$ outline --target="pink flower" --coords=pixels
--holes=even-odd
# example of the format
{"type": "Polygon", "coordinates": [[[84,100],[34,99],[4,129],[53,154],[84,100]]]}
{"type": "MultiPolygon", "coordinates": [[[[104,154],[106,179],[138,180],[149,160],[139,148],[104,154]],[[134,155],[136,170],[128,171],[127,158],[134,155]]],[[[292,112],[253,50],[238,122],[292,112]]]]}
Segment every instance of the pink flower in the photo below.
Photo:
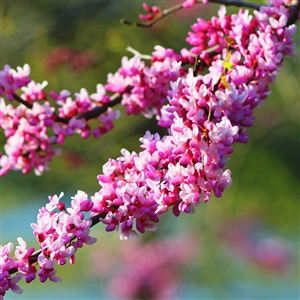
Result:
{"type": "Polygon", "coordinates": [[[64,194],[62,191],[59,196],[55,195],[54,196],[50,196],[48,197],[50,201],[51,202],[47,204],[46,207],[50,212],[56,208],[60,209],[58,210],[62,210],[64,209],[64,205],[60,200],[64,195],[64,194]]]}
{"type": "Polygon", "coordinates": [[[156,16],[161,14],[161,9],[159,7],[155,6],[151,6],[146,3],[143,3],[142,5],[145,11],[149,13],[147,15],[141,14],[140,13],[139,18],[143,21],[149,21],[153,19],[156,16]]]}
{"type": "MultiPolygon", "coordinates": [[[[182,6],[185,8],[190,8],[196,4],[197,2],[197,0],[187,0],[183,2],[182,6]]],[[[204,4],[204,1],[203,2],[204,4]]]]}
{"type": "Polygon", "coordinates": [[[28,64],[25,64],[23,68],[17,66],[17,70],[13,70],[9,65],[5,65],[3,70],[0,71],[0,96],[2,95],[6,95],[8,100],[11,101],[14,99],[12,95],[14,93],[20,88],[27,85],[31,80],[28,76],[29,76],[30,72],[30,68],[28,64]]]}
{"type": "Polygon", "coordinates": [[[38,270],[38,274],[42,283],[49,279],[54,282],[61,282],[61,278],[54,276],[56,275],[56,271],[53,269],[54,263],[54,261],[52,260],[47,259],[43,254],[40,254],[38,257],[38,262],[41,267],[39,271],[38,270]]]}
{"type": "Polygon", "coordinates": [[[45,86],[46,87],[48,83],[47,81],[43,81],[43,83],[42,84],[33,82],[32,80],[31,82],[29,82],[27,86],[23,86],[21,89],[25,92],[21,96],[23,99],[29,101],[29,102],[37,100],[45,100],[46,98],[46,94],[43,90],[45,86]]]}
{"type": "Polygon", "coordinates": [[[99,105],[105,104],[105,103],[109,102],[110,97],[107,94],[106,96],[106,91],[105,87],[101,84],[97,84],[97,92],[93,94],[90,95],[90,98],[94,100],[99,105]]]}
{"type": "Polygon", "coordinates": [[[38,273],[42,282],[46,281],[48,279],[55,281],[61,280],[55,277],[54,267],[56,262],[60,265],[64,265],[68,259],[72,265],[75,261],[75,253],[77,249],[83,247],[84,244],[92,245],[97,240],[89,235],[89,229],[91,225],[91,220],[85,220],[82,211],[89,212],[93,206],[93,202],[87,199],[87,194],[82,191],[78,191],[78,193],[72,198],[71,207],[67,208],[61,200],[63,193],[61,193],[59,197],[57,195],[49,196],[50,203],[47,204],[44,208],[40,209],[37,220],[37,224],[33,223],[31,224],[38,242],[40,243],[41,251],[38,257],[38,263],[40,267],[38,273]],[[58,213],[52,210],[57,208],[60,212],[58,213]]]}
{"type": "Polygon", "coordinates": [[[75,102],[77,107],[77,111],[80,113],[82,113],[86,111],[92,107],[92,102],[90,99],[90,97],[86,89],[82,88],[80,91],[80,93],[75,93],[75,102]]]}
{"type": "Polygon", "coordinates": [[[16,267],[16,263],[14,259],[14,258],[9,257],[10,254],[13,249],[13,245],[12,243],[8,243],[8,244],[4,246],[0,245],[0,296],[3,300],[3,296],[5,295],[7,290],[11,289],[14,293],[18,293],[18,294],[22,293],[22,289],[16,284],[20,281],[21,277],[22,279],[21,275],[16,275],[12,277],[9,273],[9,270],[15,267],[16,267]]]}
{"type": "Polygon", "coordinates": [[[30,283],[32,281],[36,278],[36,273],[37,271],[35,266],[30,265],[29,260],[30,257],[33,253],[35,249],[32,247],[27,249],[26,244],[26,243],[22,238],[18,238],[19,246],[16,247],[15,256],[18,260],[15,264],[15,267],[17,267],[19,271],[22,276],[25,276],[26,282],[26,283],[30,283]]]}
{"type": "Polygon", "coordinates": [[[50,96],[57,102],[57,104],[61,105],[66,101],[67,97],[69,97],[71,93],[67,90],[63,90],[58,94],[52,91],[49,92],[50,96]]]}
{"type": "Polygon", "coordinates": [[[73,199],[71,203],[72,204],[72,208],[68,208],[67,210],[71,215],[74,214],[78,214],[83,211],[87,212],[91,210],[93,206],[93,202],[91,202],[88,198],[87,194],[84,192],[79,190],[75,196],[70,198],[73,199]]]}

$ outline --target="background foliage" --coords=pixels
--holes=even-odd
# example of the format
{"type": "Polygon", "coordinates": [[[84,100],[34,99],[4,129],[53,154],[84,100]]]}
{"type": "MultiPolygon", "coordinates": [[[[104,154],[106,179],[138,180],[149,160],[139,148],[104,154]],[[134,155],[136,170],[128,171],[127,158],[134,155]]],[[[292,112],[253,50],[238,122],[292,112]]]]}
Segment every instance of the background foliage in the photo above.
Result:
{"type": "MultiPolygon", "coordinates": [[[[250,139],[247,145],[236,145],[228,165],[232,171],[233,184],[221,199],[213,198],[206,204],[201,204],[194,215],[182,215],[177,219],[170,213],[162,218],[158,231],[154,233],[146,233],[141,239],[145,242],[155,239],[192,233],[197,252],[186,268],[181,268],[181,277],[176,298],[187,299],[293,299],[299,298],[299,181],[300,177],[299,144],[299,39],[299,31],[295,36],[297,56],[286,60],[276,83],[272,85],[272,93],[263,107],[257,109],[254,127],[250,129],[250,139]],[[262,260],[255,259],[258,246],[269,240],[273,241],[262,260]],[[244,248],[246,238],[254,248],[244,248]],[[273,259],[283,249],[283,259],[273,259]]],[[[199,17],[207,19],[217,11],[218,5],[197,6],[191,11],[179,12],[163,20],[150,29],[135,28],[120,24],[119,19],[123,17],[130,20],[137,20],[137,15],[142,12],[141,1],[1,1],[1,68],[5,63],[15,67],[28,63],[31,67],[31,77],[37,82],[48,81],[47,91],[67,89],[74,93],[84,87],[91,93],[95,92],[97,83],[105,83],[107,74],[117,70],[124,55],[131,56],[125,49],[129,44],[142,53],[149,54],[155,45],[160,45],[178,50],[188,46],[185,41],[190,25],[199,17]]],[[[30,223],[35,221],[38,208],[46,203],[48,196],[64,191],[66,196],[73,196],[79,188],[92,195],[99,187],[96,177],[109,157],[118,157],[121,148],[139,151],[139,139],[146,130],[163,133],[154,120],[148,120],[140,116],[123,116],[115,123],[116,128],[99,139],[82,140],[78,137],[69,138],[60,157],[56,157],[50,165],[50,171],[39,177],[12,172],[0,179],[1,213],[1,244],[13,241],[19,236],[25,237],[30,244],[35,245],[34,238],[30,236],[30,223]]],[[[99,225],[91,230],[99,239],[98,243],[79,252],[77,265],[60,268],[58,275],[64,279],[62,284],[47,283],[42,285],[35,281],[24,288],[22,299],[87,299],[103,299],[109,297],[105,290],[106,274],[96,274],[92,271],[91,252],[97,264],[103,264],[102,248],[110,249],[114,254],[128,242],[119,242],[117,234],[105,234],[103,226],[99,225]]],[[[179,1],[149,1],[149,3],[169,7],[179,1]]],[[[16,299],[21,296],[10,294],[7,299],[16,299]]]]}

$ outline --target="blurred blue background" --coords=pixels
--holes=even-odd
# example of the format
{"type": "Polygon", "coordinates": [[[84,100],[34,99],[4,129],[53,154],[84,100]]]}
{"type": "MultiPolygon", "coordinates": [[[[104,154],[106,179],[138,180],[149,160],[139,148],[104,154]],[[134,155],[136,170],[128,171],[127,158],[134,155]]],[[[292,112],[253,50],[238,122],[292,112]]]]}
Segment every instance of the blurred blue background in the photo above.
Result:
{"type": "MultiPolygon", "coordinates": [[[[256,119],[247,144],[235,146],[228,165],[232,172],[233,183],[221,199],[213,198],[206,204],[200,204],[194,215],[182,215],[177,219],[171,212],[161,218],[158,230],[154,233],[147,233],[140,238],[141,243],[151,246],[153,242],[170,238],[184,242],[183,236],[187,237],[193,248],[186,260],[172,259],[175,249],[166,248],[165,256],[171,259],[158,267],[153,271],[162,283],[165,270],[172,270],[176,277],[173,283],[174,291],[170,299],[299,299],[299,98],[299,36],[299,31],[295,36],[297,57],[287,58],[269,97],[263,107],[257,109],[255,113],[256,119]]],[[[199,5],[185,12],[179,12],[162,20],[150,29],[135,28],[120,24],[118,19],[138,20],[137,15],[143,12],[141,7],[142,1],[120,1],[1,1],[1,68],[6,64],[16,67],[28,63],[31,67],[31,78],[37,82],[49,81],[45,91],[67,89],[74,93],[85,87],[89,93],[95,93],[97,83],[105,83],[107,74],[117,70],[124,55],[131,56],[125,49],[129,44],[142,53],[150,54],[156,44],[178,50],[188,46],[185,40],[190,27],[198,17],[208,19],[217,12],[218,6],[213,4],[205,7],[199,5]]],[[[38,177],[32,173],[25,175],[13,171],[0,179],[1,213],[1,246],[10,241],[17,245],[17,237],[22,236],[30,245],[37,246],[29,224],[35,222],[38,209],[48,201],[48,196],[65,192],[64,201],[81,189],[92,195],[99,187],[96,177],[109,157],[118,157],[121,148],[139,151],[139,138],[147,131],[165,133],[156,124],[155,120],[147,120],[140,116],[127,116],[123,114],[112,131],[99,139],[82,140],[76,136],[68,139],[61,155],[54,158],[49,171],[38,177]]],[[[108,288],[117,277],[118,272],[129,275],[139,271],[134,263],[129,269],[123,264],[127,251],[138,258],[139,252],[134,247],[135,241],[120,242],[118,233],[106,233],[101,224],[91,230],[99,241],[78,251],[76,265],[59,267],[58,274],[63,280],[60,284],[32,282],[28,285],[22,282],[23,294],[19,295],[8,292],[6,299],[95,299],[126,298],[125,294],[112,295],[108,288]]],[[[166,8],[179,1],[148,1],[166,8]]],[[[139,295],[143,299],[150,299],[150,294],[139,295]]],[[[238,11],[232,7],[229,12],[238,11]]],[[[115,290],[121,289],[116,283],[115,290]]],[[[1,147],[5,140],[1,137],[1,147]]]]}

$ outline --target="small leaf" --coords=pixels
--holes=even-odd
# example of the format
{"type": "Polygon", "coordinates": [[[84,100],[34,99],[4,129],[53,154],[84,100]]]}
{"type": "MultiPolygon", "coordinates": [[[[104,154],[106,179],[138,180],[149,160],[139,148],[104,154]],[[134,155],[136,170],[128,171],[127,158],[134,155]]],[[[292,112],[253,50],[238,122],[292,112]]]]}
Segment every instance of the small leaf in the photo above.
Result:
{"type": "Polygon", "coordinates": [[[222,64],[225,69],[227,70],[231,70],[233,68],[233,64],[232,63],[228,61],[224,61],[222,64]]]}

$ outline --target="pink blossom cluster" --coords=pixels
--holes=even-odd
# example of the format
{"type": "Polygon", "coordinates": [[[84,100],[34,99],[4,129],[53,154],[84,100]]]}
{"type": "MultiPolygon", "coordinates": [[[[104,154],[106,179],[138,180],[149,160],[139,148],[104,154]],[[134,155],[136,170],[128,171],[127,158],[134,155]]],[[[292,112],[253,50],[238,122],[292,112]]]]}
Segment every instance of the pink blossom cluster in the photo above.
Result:
{"type": "Polygon", "coordinates": [[[122,93],[122,100],[121,104],[126,108],[126,114],[137,114],[142,113],[144,116],[149,118],[158,114],[166,100],[167,93],[170,87],[170,82],[177,80],[180,74],[178,71],[171,71],[173,62],[181,60],[181,56],[177,54],[171,49],[166,49],[160,46],[156,46],[151,58],[152,62],[150,66],[147,66],[143,60],[141,60],[141,56],[137,54],[132,58],[123,57],[121,68],[114,74],[109,74],[106,86],[106,89],[111,92],[122,93]],[[133,87],[127,92],[128,87],[133,87]]]}
{"type": "Polygon", "coordinates": [[[15,262],[14,258],[10,257],[9,256],[11,252],[13,249],[13,245],[10,241],[8,244],[4,246],[0,245],[0,293],[0,299],[2,300],[7,290],[11,289],[13,292],[18,293],[22,293],[22,289],[16,284],[21,280],[22,276],[20,275],[16,275],[12,277],[10,275],[9,271],[15,266],[15,262]]]}
{"type": "MultiPolygon", "coordinates": [[[[70,98],[70,92],[65,90],[57,94],[53,92],[48,96],[44,89],[47,85],[46,80],[42,83],[36,83],[28,78],[30,69],[27,64],[22,68],[18,67],[18,71],[12,70],[9,66],[5,66],[3,71],[0,74],[0,91],[2,95],[6,95],[10,103],[6,103],[4,97],[0,97],[0,123],[5,135],[6,141],[4,148],[5,154],[1,152],[0,161],[0,175],[3,176],[10,170],[22,170],[23,174],[34,170],[37,175],[42,174],[48,167],[48,163],[52,160],[53,156],[60,154],[60,149],[54,148],[55,144],[63,145],[65,137],[75,134],[80,134],[83,139],[91,135],[91,127],[87,119],[82,116],[86,112],[99,106],[105,105],[110,99],[102,85],[98,85],[96,93],[89,95],[85,89],[81,89],[80,93],[75,93],[75,99],[70,98]],[[23,93],[19,97],[16,93],[20,87],[23,93]],[[19,101],[18,105],[13,105],[13,100],[19,101]],[[47,100],[48,97],[52,98],[52,102],[47,100]]],[[[94,137],[98,137],[102,134],[113,128],[113,121],[119,117],[119,111],[114,111],[110,107],[98,117],[98,123],[96,128],[92,132],[94,137]]]]}
{"type": "Polygon", "coordinates": [[[55,122],[52,127],[57,140],[56,141],[59,145],[63,144],[66,137],[71,136],[76,133],[81,135],[82,138],[88,138],[91,134],[96,139],[114,127],[113,121],[120,117],[120,112],[109,107],[107,109],[104,113],[100,115],[92,116],[96,119],[97,123],[96,127],[93,130],[88,118],[85,118],[84,114],[98,107],[102,107],[110,101],[110,96],[106,94],[105,88],[102,84],[98,84],[96,93],[89,95],[86,89],[82,88],[79,93],[74,93],[75,99],[73,100],[70,96],[70,92],[65,90],[62,91],[58,94],[50,92],[51,97],[53,98],[60,107],[58,109],[58,117],[64,120],[68,120],[66,125],[65,122],[55,122]]]}
{"type": "Polygon", "coordinates": [[[5,153],[0,156],[0,175],[4,175],[10,170],[20,170],[24,173],[28,173],[33,169],[38,176],[47,168],[54,155],[60,154],[60,149],[54,148],[55,144],[63,145],[65,138],[74,134],[80,134],[82,138],[87,138],[92,134],[94,138],[98,138],[114,127],[113,121],[119,117],[120,112],[109,107],[111,99],[107,92],[119,93],[120,102],[126,109],[127,114],[135,114],[142,113],[148,117],[158,114],[165,101],[169,87],[169,82],[178,79],[179,72],[170,72],[172,61],[180,59],[180,55],[176,55],[173,50],[156,47],[151,65],[147,66],[138,53],[129,60],[126,56],[122,60],[122,67],[114,74],[109,74],[106,86],[98,83],[96,93],[89,95],[86,89],[82,88],[79,93],[75,93],[75,100],[70,96],[70,91],[64,90],[59,93],[50,92],[49,96],[53,102],[47,100],[47,95],[43,90],[47,85],[46,80],[42,84],[32,81],[27,77],[30,70],[28,64],[16,71],[7,66],[1,71],[0,84],[0,91],[7,96],[8,101],[12,101],[16,98],[21,102],[17,107],[5,102],[4,97],[0,100],[1,110],[0,114],[1,126],[7,139],[4,149],[5,153]],[[96,128],[92,129],[90,122],[91,117],[97,120],[96,128]],[[15,94],[20,87],[24,93],[20,97],[15,94]],[[97,109],[107,105],[106,109],[97,114],[97,109]]]}
{"type": "MultiPolygon", "coordinates": [[[[31,224],[41,248],[36,257],[23,240],[19,240],[20,246],[15,254],[16,260],[8,257],[13,245],[1,246],[1,291],[3,295],[8,288],[19,291],[16,285],[20,277],[12,278],[8,270],[15,267],[28,283],[35,278],[36,270],[33,262],[40,266],[38,274],[42,282],[48,279],[56,281],[54,263],[65,264],[67,259],[74,264],[74,254],[77,248],[96,241],[88,235],[92,219],[85,220],[82,212],[91,212],[92,218],[96,218],[106,225],[106,231],[119,230],[121,239],[127,239],[149,230],[155,230],[160,215],[171,208],[177,217],[181,212],[192,213],[197,205],[210,199],[211,194],[220,197],[225,189],[231,185],[230,170],[224,169],[234,142],[247,142],[246,127],[252,126],[254,108],[261,104],[270,92],[270,84],[274,81],[285,55],[293,55],[292,35],[295,31],[295,25],[286,27],[288,10],[277,0],[269,7],[263,7],[251,17],[246,10],[240,10],[237,14],[227,15],[225,7],[220,8],[218,16],[209,21],[198,19],[187,39],[192,46],[191,52],[183,49],[180,56],[170,49],[156,47],[149,66],[142,60],[142,56],[137,54],[131,59],[123,58],[121,68],[114,74],[109,74],[105,87],[99,84],[96,93],[91,95],[83,88],[72,100],[69,92],[49,93],[59,107],[57,111],[50,105],[43,90],[46,84],[28,83],[29,66],[14,71],[7,67],[1,72],[0,91],[9,101],[16,100],[21,103],[17,108],[1,99],[1,125],[7,138],[6,154],[1,156],[1,176],[14,167],[28,173],[33,167],[39,175],[55,152],[52,147],[54,143],[63,144],[65,137],[77,133],[84,138],[89,136],[91,131],[88,114],[110,103],[111,99],[105,92],[118,93],[121,104],[126,107],[126,113],[141,113],[148,117],[156,115],[159,125],[169,131],[164,137],[148,132],[140,139],[142,150],[138,153],[122,149],[120,158],[109,160],[103,167],[103,173],[97,176],[101,188],[89,200],[86,194],[80,190],[73,198],[72,207],[66,210],[58,196],[50,197],[50,202],[39,211],[37,224],[31,224]],[[197,71],[185,66],[189,61],[194,61],[202,67],[197,71]],[[20,87],[24,93],[21,97],[14,94],[20,87]],[[199,60],[194,58],[200,51],[199,60]],[[52,128],[52,135],[47,131],[52,128]]],[[[112,120],[118,117],[118,113],[110,108],[92,116],[98,118],[100,125],[92,132],[96,138],[113,127],[112,120]]]]}
{"type": "MultiPolygon", "coordinates": [[[[284,1],[274,1],[274,6],[262,6],[259,11],[254,11],[254,16],[250,15],[248,10],[240,9],[239,14],[226,15],[226,10],[225,6],[221,6],[218,13],[218,17],[214,17],[209,21],[198,18],[196,24],[192,25],[193,32],[189,32],[186,41],[193,46],[190,51],[196,55],[200,53],[200,58],[209,66],[214,62],[218,54],[225,54],[224,49],[228,48],[228,38],[232,39],[234,43],[230,45],[236,55],[230,59],[234,66],[238,66],[232,79],[235,85],[247,84],[249,80],[254,80],[258,77],[263,78],[270,73],[275,72],[282,61],[284,55],[293,55],[293,42],[291,37],[296,29],[295,25],[285,29],[288,17],[288,9],[283,5],[284,1]],[[213,57],[206,51],[211,47],[216,47],[213,57]],[[252,73],[255,69],[256,73],[252,73]]],[[[274,81],[275,77],[270,75],[268,80],[264,80],[264,85],[268,85],[270,81],[274,81]]],[[[267,88],[266,95],[267,95],[269,88],[267,88]]]]}
{"type": "Polygon", "coordinates": [[[21,104],[15,108],[12,104],[6,104],[3,98],[0,98],[0,104],[1,108],[0,113],[1,127],[4,131],[5,137],[7,139],[4,148],[5,154],[1,153],[0,162],[1,169],[0,174],[2,176],[6,174],[10,170],[22,170],[23,173],[27,173],[33,169],[37,175],[41,174],[47,167],[48,162],[52,160],[53,155],[57,155],[60,150],[53,148],[53,143],[57,138],[54,136],[50,136],[47,128],[53,124],[54,109],[49,106],[49,103],[40,104],[36,102],[34,102],[31,109],[21,104]]]}
{"type": "Polygon", "coordinates": [[[17,66],[17,70],[13,70],[9,65],[5,65],[3,70],[0,70],[0,96],[1,96],[5,95],[9,101],[13,101],[14,100],[13,93],[14,93],[20,88],[27,85],[32,80],[28,77],[30,73],[30,68],[28,64],[25,64],[23,68],[17,66]]]}
{"type": "Polygon", "coordinates": [[[108,281],[107,293],[115,299],[140,299],[147,294],[147,299],[174,299],[180,282],[180,274],[183,268],[187,268],[193,260],[195,255],[199,249],[199,237],[185,236],[179,235],[179,236],[168,238],[163,238],[144,243],[139,239],[133,240],[123,245],[120,249],[108,251],[102,248],[93,250],[90,257],[91,261],[101,261],[102,263],[93,267],[91,271],[97,276],[103,280],[108,281]]]}
{"type": "Polygon", "coordinates": [[[19,246],[16,247],[14,258],[9,256],[13,248],[12,242],[0,247],[0,298],[1,300],[9,288],[16,293],[21,293],[22,291],[17,284],[21,278],[25,278],[26,282],[29,283],[35,279],[37,273],[41,282],[44,282],[49,279],[54,282],[58,282],[62,280],[56,276],[55,264],[62,265],[66,264],[68,259],[71,264],[75,264],[75,252],[85,244],[90,245],[96,242],[96,238],[89,236],[90,227],[92,223],[91,219],[85,219],[84,213],[91,210],[93,203],[88,199],[87,194],[82,191],[78,191],[76,195],[72,198],[71,207],[65,209],[65,204],[60,201],[62,194],[49,197],[49,202],[46,206],[41,208],[37,217],[37,223],[32,223],[33,232],[40,246],[40,250],[34,253],[34,247],[27,248],[26,242],[21,238],[18,238],[19,246]],[[12,276],[10,273],[14,268],[18,275],[12,276]]]}
{"type": "Polygon", "coordinates": [[[254,13],[255,17],[249,16],[247,11],[240,10],[238,14],[226,15],[225,7],[221,7],[218,18],[213,18],[215,24],[223,24],[215,27],[206,25],[205,21],[199,19],[197,25],[192,26],[198,30],[189,37],[202,36],[201,40],[212,40],[213,35],[223,37],[218,40],[221,49],[214,55],[207,74],[194,76],[191,68],[184,73],[179,62],[173,61],[171,73],[178,72],[182,75],[174,82],[170,82],[171,88],[168,93],[168,104],[163,107],[158,117],[158,125],[168,128],[169,134],[161,138],[158,134],[151,135],[148,131],[141,141],[142,152],[138,153],[121,150],[122,156],[117,159],[111,159],[103,166],[103,173],[97,177],[102,188],[92,198],[94,205],[92,210],[95,214],[104,212],[107,216],[101,220],[106,226],[106,231],[121,229],[121,239],[127,239],[130,235],[136,236],[138,232],[142,233],[147,229],[153,230],[160,214],[171,208],[176,216],[181,212],[191,213],[201,201],[208,202],[212,191],[218,198],[231,183],[230,170],[224,170],[228,156],[233,150],[231,145],[235,142],[246,142],[248,134],[245,129],[253,124],[253,109],[262,103],[270,91],[269,84],[273,82],[283,60],[283,55],[293,55],[293,45],[291,36],[295,31],[296,26],[285,27],[287,19],[287,9],[283,6],[276,5],[254,13]],[[231,36],[226,42],[225,36],[231,36]]]}
{"type": "Polygon", "coordinates": [[[140,14],[139,16],[140,20],[145,21],[150,21],[154,19],[156,17],[161,15],[162,11],[158,6],[151,6],[146,3],[144,3],[142,4],[143,8],[147,14],[140,14]]]}

